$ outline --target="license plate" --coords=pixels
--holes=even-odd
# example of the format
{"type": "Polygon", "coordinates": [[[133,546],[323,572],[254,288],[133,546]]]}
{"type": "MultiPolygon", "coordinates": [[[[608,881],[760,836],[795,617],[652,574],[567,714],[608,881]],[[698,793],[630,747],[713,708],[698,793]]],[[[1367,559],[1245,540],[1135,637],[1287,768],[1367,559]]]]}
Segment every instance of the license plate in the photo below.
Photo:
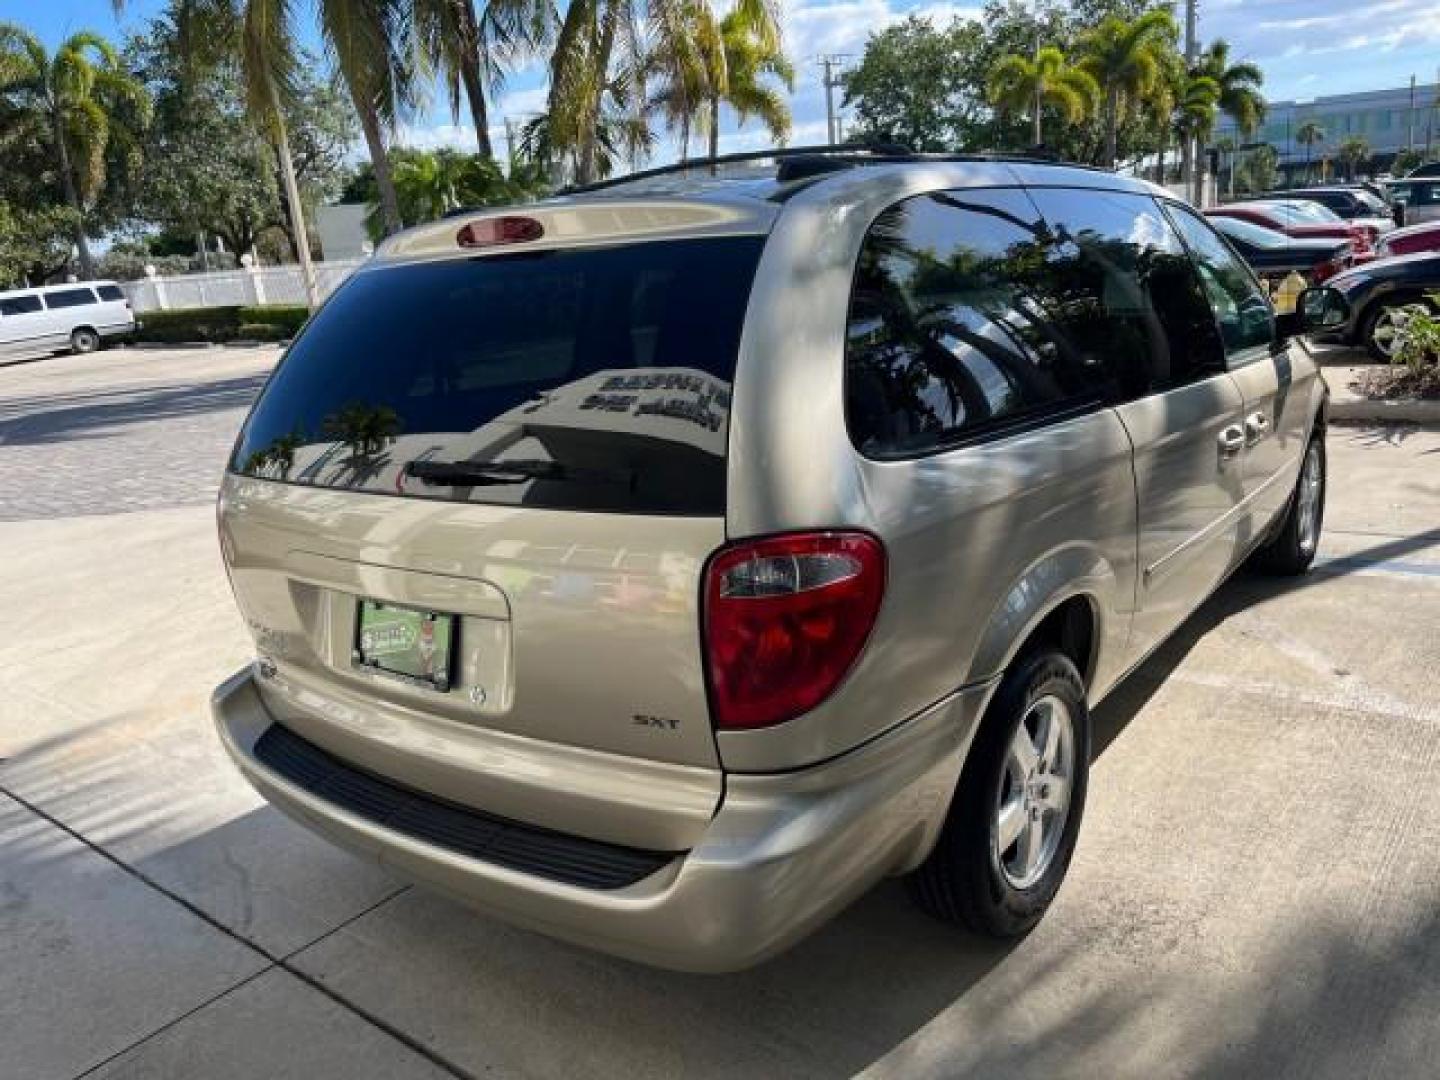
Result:
{"type": "Polygon", "coordinates": [[[453,655],[456,636],[456,616],[409,608],[366,599],[359,601],[354,659],[357,666],[442,691],[448,690],[451,684],[453,655]]]}

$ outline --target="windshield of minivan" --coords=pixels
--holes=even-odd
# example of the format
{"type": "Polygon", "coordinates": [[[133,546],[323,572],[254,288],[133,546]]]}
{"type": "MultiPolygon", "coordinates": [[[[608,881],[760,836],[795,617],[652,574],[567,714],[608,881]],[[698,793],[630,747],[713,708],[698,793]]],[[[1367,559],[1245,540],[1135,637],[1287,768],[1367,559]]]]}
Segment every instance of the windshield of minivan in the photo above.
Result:
{"type": "Polygon", "coordinates": [[[318,313],[289,351],[246,422],[230,467],[243,474],[292,483],[414,497],[597,511],[696,514],[723,513],[729,405],[744,313],[763,237],[747,236],[639,243],[590,249],[496,255],[366,269],[354,275],[318,313]]]}

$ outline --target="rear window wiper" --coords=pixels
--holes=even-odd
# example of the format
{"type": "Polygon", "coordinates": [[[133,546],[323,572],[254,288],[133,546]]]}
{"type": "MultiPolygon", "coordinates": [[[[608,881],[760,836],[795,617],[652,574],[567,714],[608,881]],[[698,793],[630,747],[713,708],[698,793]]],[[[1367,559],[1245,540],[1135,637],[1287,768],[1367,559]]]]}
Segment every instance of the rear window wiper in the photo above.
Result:
{"type": "Polygon", "coordinates": [[[555,481],[575,483],[633,485],[634,472],[629,470],[576,467],[549,460],[457,461],[412,460],[405,465],[404,474],[428,484],[456,486],[477,486],[517,484],[535,480],[555,481]]]}

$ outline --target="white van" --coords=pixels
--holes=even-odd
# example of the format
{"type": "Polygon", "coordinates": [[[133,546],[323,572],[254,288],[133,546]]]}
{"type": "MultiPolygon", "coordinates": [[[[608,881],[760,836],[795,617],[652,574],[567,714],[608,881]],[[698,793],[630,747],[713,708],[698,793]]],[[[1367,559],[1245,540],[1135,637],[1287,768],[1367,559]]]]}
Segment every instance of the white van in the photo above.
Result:
{"type": "Polygon", "coordinates": [[[113,282],[102,281],[70,284],[0,292],[0,358],[12,358],[48,355],[66,349],[75,354],[89,353],[99,348],[103,340],[132,333],[136,327],[134,315],[122,290],[113,282]]]}

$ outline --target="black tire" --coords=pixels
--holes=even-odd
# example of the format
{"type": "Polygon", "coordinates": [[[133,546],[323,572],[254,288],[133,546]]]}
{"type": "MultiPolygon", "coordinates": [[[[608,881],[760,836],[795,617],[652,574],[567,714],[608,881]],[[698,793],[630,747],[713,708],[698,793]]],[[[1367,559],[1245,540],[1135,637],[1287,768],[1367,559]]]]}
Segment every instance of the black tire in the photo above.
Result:
{"type": "Polygon", "coordinates": [[[1292,490],[1282,523],[1278,531],[1253,557],[1255,567],[1267,573],[1286,576],[1297,576],[1307,572],[1314,560],[1323,526],[1325,499],[1328,482],[1328,473],[1324,439],[1320,431],[1311,436],[1295,486],[1292,490]],[[1314,510],[1313,530],[1307,531],[1302,526],[1305,504],[1302,494],[1312,453],[1317,457],[1319,474],[1319,489],[1314,510]]]}
{"type": "Polygon", "coordinates": [[[93,329],[86,327],[74,329],[70,337],[71,353],[78,355],[88,354],[95,351],[100,347],[101,341],[99,334],[93,329]]]}
{"type": "Polygon", "coordinates": [[[933,852],[907,880],[912,897],[925,912],[989,938],[1012,939],[1028,933],[1040,920],[1058,892],[1073,854],[1085,806],[1090,754],[1090,724],[1082,679],[1071,660],[1055,650],[1024,653],[1005,675],[989,707],[969,753],[944,826],[933,852]],[[997,852],[998,809],[1007,777],[1007,763],[1014,734],[1035,703],[1046,697],[1058,698],[1070,712],[1073,741],[1070,801],[1057,844],[1043,873],[1029,886],[1018,889],[1002,869],[1003,852],[997,852]]]}

